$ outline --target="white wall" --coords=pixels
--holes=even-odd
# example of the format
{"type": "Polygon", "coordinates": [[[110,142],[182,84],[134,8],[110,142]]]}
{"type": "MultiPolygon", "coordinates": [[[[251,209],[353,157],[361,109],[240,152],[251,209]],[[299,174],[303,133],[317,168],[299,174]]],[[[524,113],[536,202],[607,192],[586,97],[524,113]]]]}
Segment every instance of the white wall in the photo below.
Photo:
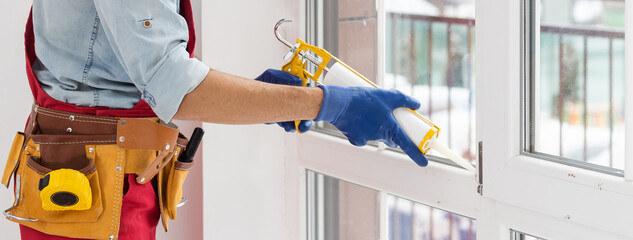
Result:
{"type": "MultiPolygon", "coordinates": [[[[275,125],[231,126],[212,124],[204,124],[206,133],[204,143],[204,239],[284,239],[284,190],[283,131],[275,125]]],[[[280,18],[293,18],[298,22],[285,24],[281,33],[288,31],[286,38],[292,41],[298,37],[298,29],[303,27],[303,22],[299,20],[299,1],[281,0],[265,0],[259,1],[235,0],[233,1],[204,1],[202,5],[202,34],[203,44],[202,59],[212,68],[238,75],[253,78],[268,68],[280,68],[283,62],[282,58],[288,50],[285,46],[278,42],[273,34],[273,26],[280,18]]]]}
{"type": "MultiPolygon", "coordinates": [[[[2,36],[0,40],[0,76],[2,79],[2,87],[0,87],[0,101],[1,105],[0,117],[1,121],[0,130],[0,164],[3,168],[14,136],[17,131],[23,131],[33,101],[26,77],[25,68],[24,42],[23,39],[24,28],[28,15],[31,1],[5,1],[0,9],[0,21],[2,23],[2,36]]],[[[18,225],[1,217],[0,220],[0,233],[2,233],[2,239],[19,239],[19,234],[18,225]]],[[[0,211],[3,211],[11,206],[14,198],[11,190],[0,187],[0,211]]]]}

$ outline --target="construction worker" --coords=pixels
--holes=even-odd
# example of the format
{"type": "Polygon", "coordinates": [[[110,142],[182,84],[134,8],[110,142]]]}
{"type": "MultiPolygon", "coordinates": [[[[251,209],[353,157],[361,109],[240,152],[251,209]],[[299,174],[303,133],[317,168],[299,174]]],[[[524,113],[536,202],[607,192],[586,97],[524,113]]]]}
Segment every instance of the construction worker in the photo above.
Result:
{"type": "Polygon", "coordinates": [[[35,102],[24,134],[16,136],[10,155],[17,156],[15,163],[9,161],[3,175],[3,185],[14,179],[16,199],[13,207],[4,212],[7,218],[20,224],[22,239],[154,239],[159,217],[167,231],[167,218],[176,218],[175,206],[189,165],[176,161],[178,152],[183,150],[187,142],[169,122],[176,119],[232,124],[249,124],[278,122],[287,131],[294,131],[294,120],[303,120],[298,128],[303,132],[309,130],[313,120],[330,122],[345,134],[353,145],[361,146],[370,140],[379,140],[392,147],[400,146],[418,165],[426,165],[426,158],[403,132],[391,112],[400,107],[416,109],[420,106],[417,101],[399,92],[370,88],[328,86],[300,87],[301,79],[280,70],[266,70],[256,81],[213,70],[192,56],[195,37],[189,0],[89,1],[56,1],[34,0],[25,35],[27,74],[35,102]],[[74,169],[88,177],[92,196],[90,208],[49,211],[42,205],[60,203],[40,196],[43,188],[47,188],[46,175],[63,168],[74,169]]]}

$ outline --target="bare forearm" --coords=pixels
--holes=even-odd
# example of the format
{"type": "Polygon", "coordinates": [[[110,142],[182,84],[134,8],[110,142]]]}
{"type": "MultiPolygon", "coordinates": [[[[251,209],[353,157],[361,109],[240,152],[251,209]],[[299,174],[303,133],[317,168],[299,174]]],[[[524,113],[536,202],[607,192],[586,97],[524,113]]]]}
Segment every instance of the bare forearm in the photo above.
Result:
{"type": "Polygon", "coordinates": [[[317,117],[324,94],[320,88],[299,87],[271,84],[261,82],[211,70],[197,88],[185,96],[174,118],[184,120],[193,120],[216,123],[237,124],[248,124],[313,119],[317,117]]]}

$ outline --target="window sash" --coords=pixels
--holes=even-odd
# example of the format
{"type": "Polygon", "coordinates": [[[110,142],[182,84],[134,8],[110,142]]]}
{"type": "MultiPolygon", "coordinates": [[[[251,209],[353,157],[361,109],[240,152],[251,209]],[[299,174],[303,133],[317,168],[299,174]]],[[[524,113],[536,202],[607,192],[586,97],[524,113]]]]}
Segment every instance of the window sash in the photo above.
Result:
{"type": "MultiPolygon", "coordinates": [[[[539,111],[537,108],[540,104],[539,88],[540,80],[540,39],[541,29],[540,18],[535,16],[535,12],[539,12],[539,1],[531,0],[522,1],[521,8],[521,26],[520,31],[521,35],[520,39],[521,43],[521,61],[520,68],[521,84],[520,97],[521,101],[520,124],[521,128],[520,137],[521,154],[532,157],[589,170],[621,177],[624,177],[626,171],[613,168],[585,162],[578,159],[572,159],[545,153],[539,152],[535,149],[536,143],[537,121],[536,117],[539,111]]],[[[606,32],[610,40],[614,39],[621,34],[606,32]]],[[[586,32],[589,30],[577,30],[586,34],[591,34],[586,32]]],[[[586,39],[588,35],[582,35],[586,39]]],[[[632,104],[626,104],[627,107],[632,104]]],[[[561,37],[563,33],[559,33],[561,37]]],[[[585,48],[587,43],[585,40],[585,48]]]]}
{"type": "MultiPolygon", "coordinates": [[[[516,27],[521,25],[521,19],[522,1],[489,0],[477,2],[477,33],[476,48],[479,53],[486,52],[485,61],[478,61],[476,70],[477,78],[487,80],[477,82],[477,131],[478,139],[484,142],[483,156],[484,160],[484,196],[497,202],[522,207],[549,216],[585,226],[589,226],[609,232],[633,236],[633,232],[617,219],[626,219],[633,208],[622,203],[633,200],[631,193],[633,185],[622,178],[573,166],[558,164],[541,160],[542,156],[522,154],[527,131],[523,113],[525,106],[520,101],[527,95],[521,90],[522,84],[519,78],[538,72],[538,64],[534,65],[534,69],[523,68],[524,58],[520,55],[525,53],[522,44],[526,43],[521,34],[527,29],[516,27]],[[614,213],[607,219],[605,212],[614,213]]],[[[538,47],[538,37],[534,37],[534,43],[538,47]]]]}

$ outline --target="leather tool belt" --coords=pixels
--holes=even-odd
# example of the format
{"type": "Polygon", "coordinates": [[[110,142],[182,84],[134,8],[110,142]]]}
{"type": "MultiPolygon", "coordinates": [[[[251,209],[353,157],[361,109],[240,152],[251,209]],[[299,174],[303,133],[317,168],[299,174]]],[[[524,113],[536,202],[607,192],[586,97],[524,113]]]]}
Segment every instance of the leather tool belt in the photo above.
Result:
{"type": "Polygon", "coordinates": [[[137,183],[144,184],[149,182],[156,176],[156,183],[163,227],[167,230],[167,217],[175,219],[177,205],[181,202],[182,192],[182,185],[192,164],[177,161],[178,154],[184,150],[187,140],[174,124],[161,123],[158,118],[119,118],[79,114],[44,108],[34,105],[25,133],[18,132],[14,139],[2,178],[2,184],[8,188],[11,178],[15,179],[15,200],[13,206],[5,211],[4,215],[10,220],[48,234],[76,238],[101,239],[113,239],[118,233],[120,222],[121,204],[124,193],[125,174],[135,174],[137,183]],[[88,178],[92,193],[92,206],[86,210],[47,211],[43,209],[38,186],[39,180],[51,171],[64,168],[78,170],[88,178]]]}

